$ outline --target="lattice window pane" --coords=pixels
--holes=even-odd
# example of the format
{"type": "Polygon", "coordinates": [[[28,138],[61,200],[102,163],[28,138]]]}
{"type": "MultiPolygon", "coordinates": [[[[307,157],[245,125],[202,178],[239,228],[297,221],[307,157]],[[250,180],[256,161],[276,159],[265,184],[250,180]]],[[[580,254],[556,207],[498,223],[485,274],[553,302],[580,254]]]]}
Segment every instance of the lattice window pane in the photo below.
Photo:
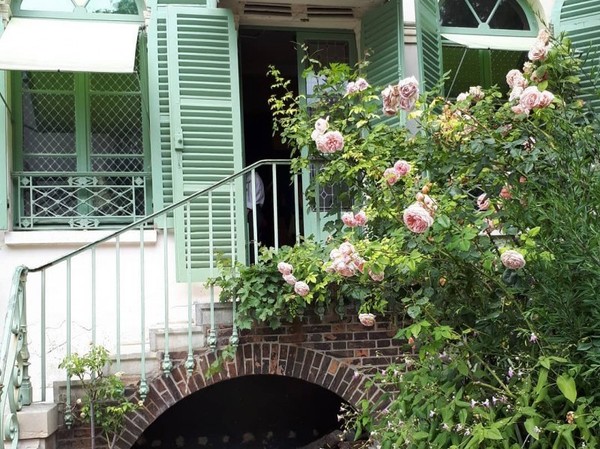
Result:
{"type": "Polygon", "coordinates": [[[76,166],[75,119],[75,105],[74,76],[70,73],[36,72],[23,72],[22,77],[23,160],[23,166],[25,170],[36,171],[67,171],[74,170],[76,166]]]}
{"type": "Polygon", "coordinates": [[[143,170],[144,151],[143,146],[140,86],[136,75],[128,74],[93,74],[91,78],[90,110],[91,132],[91,170],[96,171],[123,172],[134,172],[143,170]]]}

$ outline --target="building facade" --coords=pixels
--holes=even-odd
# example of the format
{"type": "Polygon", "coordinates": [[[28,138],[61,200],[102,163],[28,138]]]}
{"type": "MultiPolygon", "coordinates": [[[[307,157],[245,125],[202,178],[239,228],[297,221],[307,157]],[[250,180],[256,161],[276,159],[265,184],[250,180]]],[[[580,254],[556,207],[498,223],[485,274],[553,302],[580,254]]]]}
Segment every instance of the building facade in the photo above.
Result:
{"type": "MultiPolygon", "coordinates": [[[[44,267],[42,276],[27,279],[27,322],[31,356],[30,375],[38,385],[33,400],[51,399],[45,393],[63,375],[57,367],[66,352],[84,348],[92,340],[124,353],[144,353],[155,329],[189,325],[191,303],[215,298],[202,282],[214,270],[217,252],[246,262],[254,249],[247,244],[246,203],[248,196],[243,177],[233,175],[264,159],[290,160],[290,150],[273,135],[268,101],[272,81],[266,74],[271,64],[277,67],[297,92],[310,96],[316,76],[303,77],[306,51],[324,63],[335,62],[357,63],[368,52],[370,62],[364,75],[372,85],[384,86],[414,74],[425,90],[435,87],[446,72],[450,72],[441,89],[451,98],[473,85],[502,86],[506,72],[521,65],[540,28],[549,28],[556,34],[566,31],[586,60],[587,101],[600,106],[591,78],[598,65],[600,37],[600,4],[593,0],[500,0],[487,2],[471,0],[286,0],[0,0],[0,97],[0,310],[6,312],[15,268],[20,265],[34,269],[127,226],[132,228],[61,265],[44,267]],[[217,187],[192,206],[158,212],[232,176],[223,189],[217,187]],[[159,215],[136,226],[137,222],[154,213],[159,215]],[[44,357],[46,368],[33,361],[44,357]]],[[[319,233],[320,214],[335,197],[333,191],[319,191],[322,209],[306,205],[297,189],[276,183],[290,171],[259,164],[248,173],[262,177],[274,212],[269,218],[281,243],[293,243],[295,234],[319,233]]],[[[399,117],[393,125],[405,125],[399,117]]]]}

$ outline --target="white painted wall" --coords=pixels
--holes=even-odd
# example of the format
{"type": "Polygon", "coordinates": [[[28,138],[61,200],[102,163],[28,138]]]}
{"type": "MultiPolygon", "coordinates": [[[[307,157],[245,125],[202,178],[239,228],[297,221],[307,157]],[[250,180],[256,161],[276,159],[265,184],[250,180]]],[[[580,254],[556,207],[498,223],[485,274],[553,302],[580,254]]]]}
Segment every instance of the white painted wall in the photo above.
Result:
{"type": "MultiPolygon", "coordinates": [[[[92,241],[100,235],[97,231],[57,231],[50,234],[0,232],[0,317],[5,315],[14,267],[23,264],[33,267],[46,263],[75,249],[83,243],[92,241]]],[[[141,332],[139,320],[140,312],[140,253],[136,243],[138,236],[131,236],[132,243],[123,243],[121,249],[121,297],[122,341],[131,351],[138,352],[141,332]]],[[[57,367],[64,354],[66,339],[65,314],[67,291],[65,267],[57,267],[50,270],[47,277],[47,310],[46,335],[49,341],[46,351],[48,359],[48,387],[55,380],[64,377],[57,367]]],[[[97,305],[98,327],[97,342],[114,350],[116,322],[116,286],[115,279],[116,267],[115,244],[106,244],[97,251],[97,305]]],[[[91,257],[89,253],[73,259],[72,287],[73,321],[72,340],[73,350],[84,351],[91,340],[91,257]]],[[[159,232],[150,232],[145,247],[146,308],[146,327],[161,326],[164,321],[163,256],[163,235],[159,232]]],[[[30,350],[32,355],[31,375],[36,392],[39,387],[39,363],[35,360],[40,354],[41,324],[40,307],[40,276],[32,273],[28,282],[28,313],[30,350]]],[[[168,237],[169,245],[169,295],[171,302],[169,309],[171,320],[182,323],[187,319],[187,284],[175,284],[173,236],[168,237]]],[[[418,76],[418,58],[412,25],[415,19],[414,0],[404,0],[405,21],[407,28],[405,56],[406,65],[405,74],[418,76]]],[[[554,0],[531,0],[532,4],[546,23],[550,21],[554,0]]],[[[207,291],[200,285],[193,285],[192,297],[194,301],[207,301],[207,291]]],[[[5,328],[2,321],[0,328],[5,328]]]]}

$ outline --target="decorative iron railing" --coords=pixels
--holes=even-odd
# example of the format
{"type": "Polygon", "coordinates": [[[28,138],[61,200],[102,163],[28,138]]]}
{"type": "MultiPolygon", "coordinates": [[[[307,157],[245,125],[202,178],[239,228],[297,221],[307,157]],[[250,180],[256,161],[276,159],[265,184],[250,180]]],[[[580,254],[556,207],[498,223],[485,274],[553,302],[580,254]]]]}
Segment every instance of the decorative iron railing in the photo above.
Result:
{"type": "MultiPolygon", "coordinates": [[[[247,215],[246,201],[256,202],[259,196],[258,171],[264,176],[265,212],[269,217],[269,245],[277,249],[284,243],[293,243],[299,241],[305,216],[302,211],[300,175],[289,175],[290,160],[265,160],[256,163],[210,186],[201,189],[165,209],[145,216],[96,241],[40,266],[32,268],[20,267],[15,272],[1,351],[2,389],[0,393],[0,410],[5,419],[0,419],[0,434],[16,448],[18,437],[17,411],[22,404],[46,400],[47,382],[66,376],[58,370],[58,362],[89,343],[106,345],[116,358],[116,369],[120,370],[125,355],[134,350],[139,356],[139,393],[142,398],[148,393],[147,361],[150,345],[148,322],[160,320],[164,334],[159,365],[166,376],[172,368],[170,335],[180,321],[172,316],[176,306],[185,308],[184,332],[187,343],[187,370],[191,374],[194,369],[193,340],[196,327],[192,314],[194,299],[200,286],[198,280],[193,280],[195,235],[206,235],[204,253],[212,254],[223,239],[223,223],[228,223],[231,254],[234,263],[246,253],[247,259],[258,258],[261,219],[256,207],[247,215]],[[179,213],[183,218],[184,254],[175,255],[171,225],[179,213]],[[174,257],[183,257],[187,275],[187,289],[173,281],[174,257]],[[208,231],[194,221],[199,209],[203,220],[207,214],[208,231]],[[244,221],[247,230],[244,236],[236,234],[240,220],[244,221]],[[150,231],[157,234],[151,246],[146,240],[150,231]],[[241,209],[235,205],[246,185],[241,209]],[[106,317],[112,317],[109,325],[97,326],[106,317]],[[40,387],[31,388],[30,375],[40,387]],[[213,229],[217,221],[221,227],[218,233],[213,229]],[[131,232],[138,237],[132,242],[131,232]],[[282,213],[288,214],[283,223],[282,213]]],[[[79,193],[71,193],[69,184],[49,187],[47,191],[58,189],[75,202],[70,210],[91,206],[92,198],[98,199],[103,188],[86,181],[84,190],[89,197],[79,201],[79,193]]],[[[215,290],[211,285],[206,293],[210,302],[210,324],[206,342],[213,350],[217,346],[215,314],[215,290]]],[[[39,183],[42,176],[18,174],[20,194],[24,202],[27,183],[34,181],[36,192],[46,192],[39,183]]],[[[73,423],[70,379],[66,379],[65,424],[73,423]]],[[[135,178],[124,175],[120,178],[131,192],[137,184],[135,178]]],[[[216,275],[215,257],[208,257],[209,274],[216,275]]],[[[237,330],[234,325],[230,344],[237,344],[237,330]]],[[[133,200],[129,200],[132,216],[137,214],[133,200]]],[[[40,193],[40,197],[27,197],[35,203],[46,194],[40,193]]],[[[109,192],[121,192],[112,183],[109,192]]],[[[102,206],[94,206],[96,217],[102,206]]],[[[32,219],[41,217],[30,212],[32,219]]],[[[5,445],[0,438],[0,449],[5,445]]],[[[48,212],[52,206],[43,206],[48,212]]]]}
{"type": "Polygon", "coordinates": [[[150,173],[93,172],[61,173],[37,172],[15,172],[13,176],[16,195],[17,215],[15,222],[15,229],[30,229],[46,227],[61,228],[96,228],[106,226],[116,227],[134,222],[147,214],[148,197],[150,190],[150,173]]]}

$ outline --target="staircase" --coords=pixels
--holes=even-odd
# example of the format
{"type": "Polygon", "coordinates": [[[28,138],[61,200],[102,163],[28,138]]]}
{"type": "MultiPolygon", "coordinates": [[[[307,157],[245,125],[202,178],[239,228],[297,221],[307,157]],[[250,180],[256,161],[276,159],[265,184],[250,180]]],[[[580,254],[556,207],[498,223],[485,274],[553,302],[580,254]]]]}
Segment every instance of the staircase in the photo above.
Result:
{"type": "MultiPolygon", "coordinates": [[[[0,449],[7,443],[13,447],[53,449],[55,432],[59,423],[54,386],[58,381],[64,384],[65,410],[71,410],[71,381],[58,366],[61,360],[75,352],[85,352],[90,344],[100,344],[108,348],[115,360],[113,369],[124,372],[139,383],[139,394],[143,399],[148,392],[147,376],[160,372],[167,376],[173,366],[170,353],[187,353],[186,368],[190,374],[194,369],[193,351],[205,347],[217,349],[217,324],[234,322],[236,305],[215,303],[218,293],[214,287],[205,288],[203,275],[216,275],[216,252],[246,264],[248,252],[258,256],[257,210],[249,216],[253,236],[240,235],[240,224],[246,225],[245,207],[237,208],[236,202],[245,185],[249,186],[249,197],[255,198],[257,170],[270,174],[271,188],[266,191],[273,210],[270,229],[275,249],[281,244],[279,216],[283,206],[280,196],[285,189],[293,188],[294,241],[298,241],[303,214],[299,199],[300,175],[278,177],[278,167],[289,173],[289,160],[262,160],[209,187],[204,187],[171,206],[140,219],[96,241],[38,267],[18,266],[14,272],[0,351],[0,405],[4,419],[0,419],[0,431],[4,437],[0,449]],[[182,229],[172,229],[177,220],[184,225],[182,229]]],[[[229,342],[234,345],[238,342],[237,330],[233,324],[229,342]]],[[[64,421],[68,426],[74,420],[66,411],[64,421]]]]}

